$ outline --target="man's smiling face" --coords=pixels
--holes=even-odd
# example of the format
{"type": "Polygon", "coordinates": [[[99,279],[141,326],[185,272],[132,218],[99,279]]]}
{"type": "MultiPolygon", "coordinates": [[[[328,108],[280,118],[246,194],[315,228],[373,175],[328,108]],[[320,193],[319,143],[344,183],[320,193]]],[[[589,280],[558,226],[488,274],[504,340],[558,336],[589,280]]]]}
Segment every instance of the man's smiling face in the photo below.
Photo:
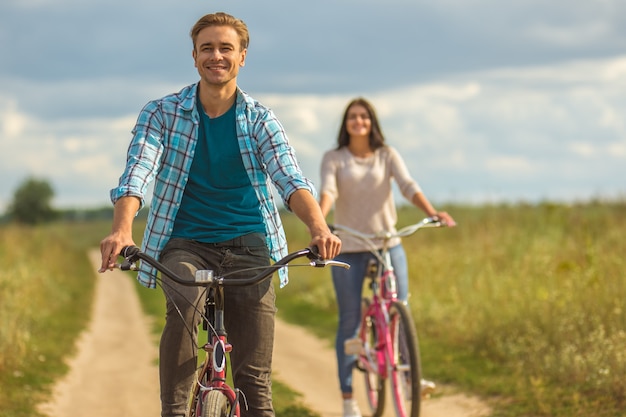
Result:
{"type": "Polygon", "coordinates": [[[245,65],[246,49],[241,49],[241,42],[236,30],[229,26],[209,26],[200,31],[198,35],[193,53],[194,63],[202,80],[211,85],[225,85],[231,82],[235,82],[240,68],[245,65]]]}

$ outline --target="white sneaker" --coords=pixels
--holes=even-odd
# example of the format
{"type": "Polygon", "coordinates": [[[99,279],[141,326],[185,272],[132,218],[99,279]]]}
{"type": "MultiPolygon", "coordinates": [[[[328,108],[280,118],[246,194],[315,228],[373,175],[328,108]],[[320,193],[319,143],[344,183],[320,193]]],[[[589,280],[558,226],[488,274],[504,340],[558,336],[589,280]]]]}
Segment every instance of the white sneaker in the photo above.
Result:
{"type": "Polygon", "coordinates": [[[421,396],[424,398],[429,398],[432,393],[436,390],[436,385],[434,382],[423,379],[421,381],[421,396]]]}
{"type": "Polygon", "coordinates": [[[344,399],[343,402],[343,417],[362,417],[362,416],[357,403],[354,399],[344,399]]]}

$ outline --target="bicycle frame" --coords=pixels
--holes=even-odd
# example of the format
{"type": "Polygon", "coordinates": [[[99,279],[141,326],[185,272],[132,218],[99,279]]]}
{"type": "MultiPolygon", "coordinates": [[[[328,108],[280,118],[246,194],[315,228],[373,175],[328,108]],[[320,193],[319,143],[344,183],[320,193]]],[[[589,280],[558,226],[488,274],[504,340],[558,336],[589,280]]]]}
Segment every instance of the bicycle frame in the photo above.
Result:
{"type": "MultiPolygon", "coordinates": [[[[393,365],[393,360],[389,350],[391,343],[389,328],[390,321],[389,310],[390,303],[397,299],[396,278],[390,260],[389,253],[383,248],[381,258],[385,262],[380,262],[376,265],[370,264],[369,268],[376,268],[376,271],[368,274],[369,284],[372,296],[370,303],[362,313],[362,317],[375,317],[374,324],[376,328],[377,341],[374,347],[377,357],[376,361],[374,361],[366,346],[364,365],[369,367],[371,371],[375,371],[385,380],[389,375],[389,370],[393,365]]],[[[366,335],[363,334],[366,328],[361,327],[359,336],[363,339],[366,335]]]]}
{"type": "Polygon", "coordinates": [[[188,415],[192,417],[201,416],[202,404],[206,401],[200,401],[200,395],[204,399],[210,390],[219,390],[226,396],[231,406],[231,416],[240,416],[240,389],[230,387],[226,382],[228,370],[226,357],[232,350],[232,345],[227,342],[227,336],[224,324],[224,288],[220,286],[213,286],[208,289],[205,304],[205,313],[203,319],[204,330],[208,331],[207,341],[201,348],[205,353],[205,358],[199,369],[196,382],[193,387],[191,401],[188,415]]]}
{"type": "Polygon", "coordinates": [[[362,317],[358,338],[362,344],[357,354],[357,368],[365,373],[368,400],[374,416],[382,415],[384,407],[384,382],[390,378],[393,387],[392,391],[396,412],[399,417],[415,417],[419,415],[420,397],[414,386],[421,380],[421,366],[419,362],[419,348],[414,324],[407,306],[398,299],[396,278],[389,251],[389,243],[392,238],[409,236],[424,227],[439,227],[445,225],[436,218],[426,218],[421,221],[392,233],[386,231],[374,234],[365,234],[353,229],[339,225],[331,225],[331,229],[337,234],[346,233],[358,238],[365,243],[375,258],[368,267],[366,279],[371,290],[371,298],[364,297],[362,305],[362,317]],[[409,364],[398,363],[402,354],[410,356],[409,364]],[[410,376],[410,382],[402,381],[405,376],[400,374],[408,369],[410,376]],[[410,410],[406,410],[403,402],[410,397],[410,410]],[[406,352],[399,352],[400,345],[407,345],[406,352]],[[376,239],[382,240],[382,245],[376,245],[376,239]],[[378,377],[377,382],[371,379],[374,374],[378,377]]]}

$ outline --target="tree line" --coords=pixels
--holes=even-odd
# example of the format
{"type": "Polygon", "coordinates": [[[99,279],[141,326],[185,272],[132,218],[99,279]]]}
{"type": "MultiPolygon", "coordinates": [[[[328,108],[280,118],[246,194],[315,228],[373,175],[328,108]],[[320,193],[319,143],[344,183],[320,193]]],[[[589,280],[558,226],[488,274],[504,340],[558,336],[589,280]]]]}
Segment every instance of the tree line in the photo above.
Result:
{"type": "Polygon", "coordinates": [[[52,203],[55,195],[53,187],[47,180],[33,177],[29,177],[22,182],[16,189],[4,215],[0,219],[1,223],[7,223],[12,222],[27,225],[37,225],[59,220],[68,221],[85,221],[105,219],[112,219],[113,211],[112,206],[108,206],[94,209],[71,209],[61,210],[54,207],[52,203]]]}

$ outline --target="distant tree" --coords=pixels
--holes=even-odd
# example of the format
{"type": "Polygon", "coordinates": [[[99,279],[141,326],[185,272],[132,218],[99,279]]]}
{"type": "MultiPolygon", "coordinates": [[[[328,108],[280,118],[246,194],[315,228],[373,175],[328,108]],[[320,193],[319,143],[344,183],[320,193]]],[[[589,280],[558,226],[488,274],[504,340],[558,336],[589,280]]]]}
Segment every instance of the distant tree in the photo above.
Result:
{"type": "Polygon", "coordinates": [[[57,213],[51,206],[51,201],[54,196],[54,192],[51,186],[47,181],[34,178],[27,178],[17,189],[14,194],[13,200],[9,206],[8,210],[8,214],[11,219],[20,223],[29,224],[37,224],[47,222],[53,220],[57,217],[57,213]]]}

